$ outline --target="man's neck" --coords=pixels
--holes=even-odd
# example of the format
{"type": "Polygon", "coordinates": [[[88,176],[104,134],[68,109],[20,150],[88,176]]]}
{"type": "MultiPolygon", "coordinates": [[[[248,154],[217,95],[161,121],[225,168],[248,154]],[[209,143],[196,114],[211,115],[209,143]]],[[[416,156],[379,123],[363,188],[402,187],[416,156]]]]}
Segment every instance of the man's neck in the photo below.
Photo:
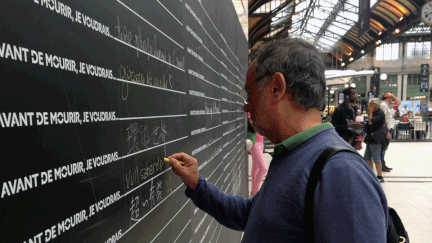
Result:
{"type": "Polygon", "coordinates": [[[281,125],[278,129],[280,135],[278,136],[277,143],[280,143],[291,137],[312,127],[322,124],[321,117],[319,113],[320,112],[315,112],[309,111],[302,114],[298,114],[286,119],[285,122],[280,123],[281,125]],[[288,119],[292,119],[289,121],[288,123],[288,119]],[[292,124],[291,126],[288,124],[292,124]]]}
{"type": "Polygon", "coordinates": [[[351,109],[352,108],[349,100],[347,100],[346,99],[345,104],[348,109],[351,109]]]}

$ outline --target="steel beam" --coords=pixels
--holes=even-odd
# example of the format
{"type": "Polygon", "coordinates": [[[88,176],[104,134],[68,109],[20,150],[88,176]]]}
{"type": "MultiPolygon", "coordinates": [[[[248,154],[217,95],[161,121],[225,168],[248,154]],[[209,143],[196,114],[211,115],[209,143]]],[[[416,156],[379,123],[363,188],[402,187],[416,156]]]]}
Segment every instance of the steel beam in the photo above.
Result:
{"type": "Polygon", "coordinates": [[[335,19],[340,10],[342,9],[346,1],[347,0],[339,0],[337,4],[336,4],[331,12],[330,16],[325,20],[322,26],[318,32],[315,36],[314,41],[314,45],[317,43],[318,39],[322,36],[329,26],[335,19]]]}

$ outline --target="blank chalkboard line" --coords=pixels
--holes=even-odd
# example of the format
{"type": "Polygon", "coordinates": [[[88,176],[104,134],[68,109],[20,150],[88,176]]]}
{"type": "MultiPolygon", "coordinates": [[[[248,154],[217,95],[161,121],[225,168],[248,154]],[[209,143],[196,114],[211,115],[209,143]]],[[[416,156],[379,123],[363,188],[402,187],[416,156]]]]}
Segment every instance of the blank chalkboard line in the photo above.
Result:
{"type": "Polygon", "coordinates": [[[220,75],[220,73],[215,70],[205,62],[204,61],[195,51],[193,51],[193,49],[189,47],[187,47],[188,52],[192,54],[193,56],[198,55],[198,56],[195,57],[199,60],[209,68],[217,74],[220,75]]]}
{"type": "Polygon", "coordinates": [[[177,212],[161,230],[153,239],[153,240],[149,242],[151,243],[155,242],[154,241],[160,234],[172,221],[180,212],[191,200],[190,199],[178,210],[177,211],[177,212]]]}
{"type": "Polygon", "coordinates": [[[158,147],[163,146],[167,144],[172,143],[186,138],[189,136],[187,136],[177,139],[157,145],[158,146],[154,146],[150,148],[149,148],[133,153],[123,156],[120,158],[125,158],[141,153],[158,147]]]}
{"type": "Polygon", "coordinates": [[[226,65],[226,64],[221,61],[222,66],[226,68],[225,69],[229,71],[233,76],[237,76],[230,70],[229,69],[226,65]]]}
{"type": "Polygon", "coordinates": [[[188,222],[187,222],[182,230],[173,243],[176,243],[180,236],[184,231],[189,224],[191,220],[190,218],[188,222]]]}
{"type": "Polygon", "coordinates": [[[144,84],[135,82],[122,79],[113,77],[114,80],[125,82],[137,85],[139,85],[152,88],[163,90],[167,91],[172,92],[183,94],[186,94],[186,92],[180,91],[169,89],[159,87],[151,85],[144,84]]]}
{"type": "MultiPolygon", "coordinates": [[[[217,28],[212,20],[206,11],[201,2],[200,0],[199,2],[203,10],[207,16],[210,21],[213,25],[218,34],[220,34],[220,32],[217,28]]],[[[237,60],[239,64],[242,68],[243,70],[244,68],[241,64],[238,59],[233,52],[226,42],[225,40],[225,44],[229,49],[233,55],[237,60]]],[[[240,75],[242,75],[244,79],[244,77],[241,73],[240,75]]]]}
{"type": "Polygon", "coordinates": [[[183,183],[179,186],[173,191],[163,199],[148,212],[142,217],[136,220],[136,222],[125,231],[122,235],[123,237],[126,234],[133,228],[142,220],[148,215],[155,209],[160,205],[175,192],[183,186],[185,185],[183,183]]]}
{"type": "Polygon", "coordinates": [[[185,117],[188,115],[186,114],[180,114],[178,115],[172,115],[156,116],[139,117],[135,117],[119,118],[114,119],[116,120],[127,120],[148,119],[166,118],[175,117],[185,117]]]}
{"type": "Polygon", "coordinates": [[[235,86],[235,84],[233,82],[229,81],[229,79],[222,73],[221,72],[221,77],[222,77],[227,81],[233,85],[235,86]]]}
{"type": "Polygon", "coordinates": [[[180,47],[180,48],[184,49],[184,47],[171,38],[166,34],[153,25],[148,21],[133,10],[125,4],[119,0],[116,1],[118,2],[130,11],[143,20],[148,24],[165,36],[180,47]]]}
{"type": "Polygon", "coordinates": [[[130,47],[138,51],[154,58],[177,69],[184,72],[185,70],[170,63],[155,56],[140,49],[115,37],[113,36],[111,36],[113,39],[130,47]]]}
{"type": "Polygon", "coordinates": [[[198,78],[216,87],[220,88],[221,87],[217,85],[212,83],[213,82],[211,82],[207,80],[201,75],[195,75],[192,73],[198,73],[192,70],[193,69],[188,69],[188,73],[193,76],[198,78]]]}
{"type": "Polygon", "coordinates": [[[158,0],[156,1],[171,15],[182,27],[183,25],[184,24],[180,22],[167,8],[158,0]]]}
{"type": "Polygon", "coordinates": [[[202,24],[201,20],[199,20],[198,16],[194,16],[196,15],[194,14],[192,9],[186,2],[185,5],[187,9],[188,9],[195,18],[195,19],[202,28],[204,31],[213,42],[219,50],[219,46],[217,44],[209,34],[206,30],[202,24]]]}

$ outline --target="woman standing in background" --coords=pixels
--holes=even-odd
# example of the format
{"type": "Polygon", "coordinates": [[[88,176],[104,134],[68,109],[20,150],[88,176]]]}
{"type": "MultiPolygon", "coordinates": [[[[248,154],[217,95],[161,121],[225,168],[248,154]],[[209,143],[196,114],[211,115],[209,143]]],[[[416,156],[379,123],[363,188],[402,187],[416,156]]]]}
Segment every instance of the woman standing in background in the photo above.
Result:
{"type": "MultiPolygon", "coordinates": [[[[264,158],[263,153],[263,136],[261,136],[258,132],[257,135],[256,141],[253,146],[249,152],[251,153],[252,157],[252,173],[251,171],[252,179],[252,189],[251,194],[254,195],[258,192],[262,181],[267,171],[267,169],[264,158]]],[[[253,129],[256,133],[256,130],[250,117],[250,113],[248,113],[248,116],[249,128],[253,129]]]]}

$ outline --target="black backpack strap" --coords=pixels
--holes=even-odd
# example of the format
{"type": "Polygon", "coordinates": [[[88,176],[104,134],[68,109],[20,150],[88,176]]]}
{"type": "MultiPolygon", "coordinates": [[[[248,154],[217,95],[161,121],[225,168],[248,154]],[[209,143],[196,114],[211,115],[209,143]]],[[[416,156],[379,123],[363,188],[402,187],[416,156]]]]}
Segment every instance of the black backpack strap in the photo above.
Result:
{"type": "MultiPolygon", "coordinates": [[[[329,147],[322,152],[316,161],[311,171],[306,190],[305,203],[305,208],[306,224],[309,230],[310,239],[314,239],[313,212],[313,202],[315,190],[319,180],[320,180],[321,173],[326,163],[330,157],[337,153],[341,151],[346,151],[355,153],[361,156],[354,148],[345,146],[333,146],[329,147]]],[[[309,242],[315,242],[313,240],[309,242]]]]}

